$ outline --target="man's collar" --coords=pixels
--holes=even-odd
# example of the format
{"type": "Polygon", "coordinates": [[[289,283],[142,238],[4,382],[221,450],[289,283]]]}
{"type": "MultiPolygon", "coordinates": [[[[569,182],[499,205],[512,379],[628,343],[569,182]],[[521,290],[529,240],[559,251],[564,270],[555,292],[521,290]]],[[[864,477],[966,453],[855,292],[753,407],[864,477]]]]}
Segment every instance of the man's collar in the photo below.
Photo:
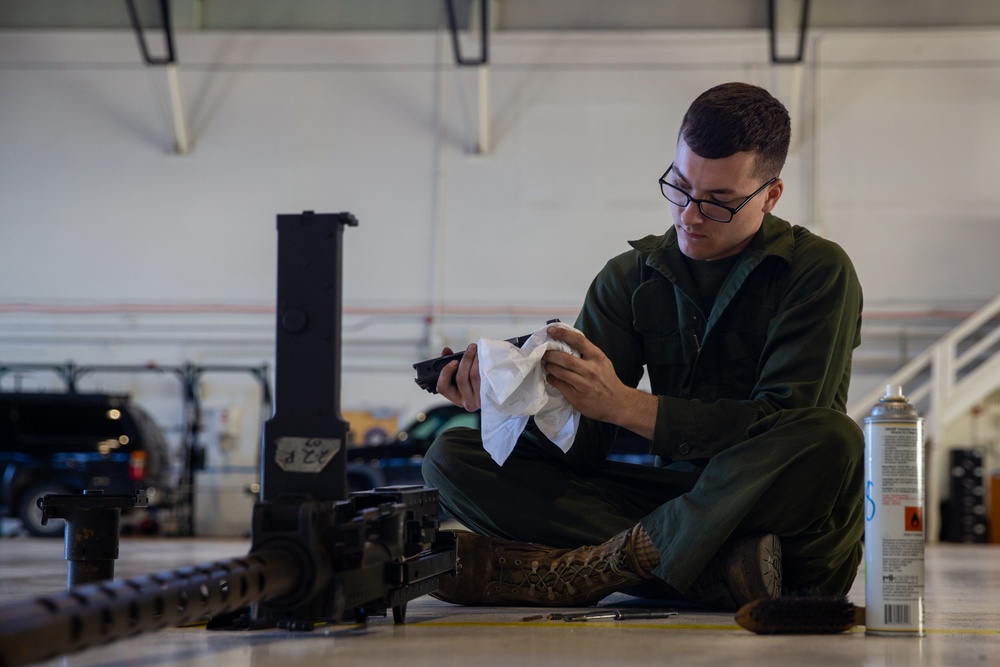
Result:
{"type": "MultiPolygon", "coordinates": [[[[794,246],[794,237],[790,223],[769,213],[764,217],[760,228],[751,240],[744,253],[759,253],[763,255],[776,255],[790,262],[794,246]]],[[[642,253],[650,255],[650,260],[660,252],[675,253],[681,253],[678,246],[676,229],[672,226],[664,235],[650,235],[638,240],[629,241],[630,246],[642,253]]],[[[659,268],[656,263],[651,263],[647,260],[653,268],[659,268]]]]}

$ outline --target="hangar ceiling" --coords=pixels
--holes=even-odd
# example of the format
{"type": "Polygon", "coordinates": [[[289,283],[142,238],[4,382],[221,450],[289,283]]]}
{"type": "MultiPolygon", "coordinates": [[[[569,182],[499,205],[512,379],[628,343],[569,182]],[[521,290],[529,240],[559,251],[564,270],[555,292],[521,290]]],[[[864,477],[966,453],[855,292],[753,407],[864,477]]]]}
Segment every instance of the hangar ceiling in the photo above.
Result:
{"type": "MultiPolygon", "coordinates": [[[[770,0],[489,0],[491,29],[517,31],[546,30],[616,30],[767,29],[770,0]]],[[[309,30],[332,31],[373,30],[434,30],[445,26],[444,0],[171,0],[174,27],[178,30],[309,30]]],[[[1000,26],[1000,3],[995,0],[959,0],[951,3],[932,0],[814,0],[809,3],[809,26],[816,28],[908,28],[1000,26]]],[[[124,0],[0,0],[0,29],[126,29],[130,27],[124,0]]],[[[480,0],[454,0],[461,24],[477,13],[480,0]]],[[[778,16],[797,16],[804,0],[775,0],[778,16]]],[[[154,8],[159,0],[136,0],[137,6],[154,8]]]]}

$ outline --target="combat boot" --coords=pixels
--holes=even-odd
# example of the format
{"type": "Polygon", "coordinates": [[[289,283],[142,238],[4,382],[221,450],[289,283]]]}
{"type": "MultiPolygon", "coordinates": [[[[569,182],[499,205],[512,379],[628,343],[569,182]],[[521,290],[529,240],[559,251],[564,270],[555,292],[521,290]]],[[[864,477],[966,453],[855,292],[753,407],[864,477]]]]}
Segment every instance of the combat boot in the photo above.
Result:
{"type": "Polygon", "coordinates": [[[730,543],[710,562],[687,591],[681,595],[682,599],[704,606],[730,610],[736,610],[748,602],[762,598],[774,598],[779,596],[782,590],[781,545],[777,535],[768,533],[745,536],[730,543]]]}
{"type": "Polygon", "coordinates": [[[452,577],[443,577],[438,590],[430,595],[447,602],[473,606],[591,606],[612,593],[652,578],[652,574],[639,565],[642,554],[655,549],[641,525],[637,525],[602,544],[571,549],[558,549],[542,545],[496,539],[471,533],[457,533],[457,574],[452,577]]]}

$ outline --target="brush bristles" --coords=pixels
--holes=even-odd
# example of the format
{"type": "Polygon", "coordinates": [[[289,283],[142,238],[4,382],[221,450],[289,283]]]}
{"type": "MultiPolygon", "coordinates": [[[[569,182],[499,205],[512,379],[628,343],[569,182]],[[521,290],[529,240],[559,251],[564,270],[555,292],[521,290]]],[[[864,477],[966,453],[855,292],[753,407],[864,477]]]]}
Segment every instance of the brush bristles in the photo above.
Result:
{"type": "Polygon", "coordinates": [[[858,624],[863,624],[863,609],[856,607],[845,597],[783,597],[772,599],[760,599],[744,605],[736,614],[736,620],[739,625],[758,634],[832,634],[846,631],[858,624]]]}

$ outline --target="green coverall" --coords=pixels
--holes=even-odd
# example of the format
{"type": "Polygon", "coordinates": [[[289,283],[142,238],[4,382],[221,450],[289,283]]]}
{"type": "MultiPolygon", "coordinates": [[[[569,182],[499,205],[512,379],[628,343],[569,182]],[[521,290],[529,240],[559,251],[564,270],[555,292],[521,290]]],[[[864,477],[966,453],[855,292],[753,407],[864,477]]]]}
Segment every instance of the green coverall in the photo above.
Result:
{"type": "Polygon", "coordinates": [[[860,429],[845,413],[853,349],[860,344],[862,289],[850,260],[838,245],[767,213],[761,228],[725,278],[707,317],[700,305],[699,292],[678,248],[675,230],[629,243],[634,248],[610,260],[592,284],[575,326],[608,355],[623,383],[636,387],[645,369],[659,403],[651,452],[663,459],[664,467],[634,465],[606,460],[618,427],[583,417],[573,447],[565,455],[529,424],[507,462],[500,468],[483,449],[479,430],[454,428],[440,435],[423,460],[425,482],[439,489],[443,506],[470,529],[493,536],[566,548],[599,543],[640,521],[661,554],[656,576],[683,593],[728,539],[759,532],[775,532],[782,540],[785,590],[844,595],[852,584],[861,558],[864,439],[860,429]]]}

